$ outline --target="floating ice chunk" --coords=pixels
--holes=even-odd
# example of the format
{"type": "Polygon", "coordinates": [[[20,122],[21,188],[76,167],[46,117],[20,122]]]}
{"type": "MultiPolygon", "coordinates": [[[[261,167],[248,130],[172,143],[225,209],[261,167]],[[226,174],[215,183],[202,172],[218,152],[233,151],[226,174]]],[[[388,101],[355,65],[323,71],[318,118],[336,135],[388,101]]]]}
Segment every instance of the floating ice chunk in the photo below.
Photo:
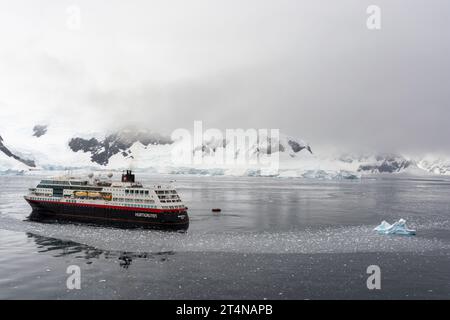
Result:
{"type": "Polygon", "coordinates": [[[416,234],[416,230],[412,230],[407,228],[405,219],[400,219],[400,220],[396,222],[392,225],[385,221],[381,221],[383,222],[373,230],[376,231],[380,234],[387,234],[408,235],[414,235],[416,234]]]}

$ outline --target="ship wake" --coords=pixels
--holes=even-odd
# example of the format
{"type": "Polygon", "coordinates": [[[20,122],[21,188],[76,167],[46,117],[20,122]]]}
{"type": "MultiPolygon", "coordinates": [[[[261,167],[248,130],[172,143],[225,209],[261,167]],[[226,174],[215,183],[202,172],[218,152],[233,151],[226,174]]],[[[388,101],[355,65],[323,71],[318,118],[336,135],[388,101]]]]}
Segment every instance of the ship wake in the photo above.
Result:
{"type": "Polygon", "coordinates": [[[319,253],[347,253],[370,252],[414,252],[419,253],[434,250],[445,250],[450,249],[450,239],[436,239],[432,237],[427,237],[427,230],[438,228],[450,231],[450,222],[440,223],[438,227],[434,222],[420,227],[424,235],[419,234],[415,237],[387,236],[382,236],[373,232],[373,226],[345,226],[332,228],[310,229],[285,232],[213,232],[188,231],[183,233],[136,229],[132,230],[57,223],[46,224],[20,220],[10,216],[0,215],[0,225],[2,229],[13,231],[30,233],[41,236],[75,242],[97,248],[102,250],[155,253],[162,252],[209,252],[246,253],[310,254],[319,253]]]}

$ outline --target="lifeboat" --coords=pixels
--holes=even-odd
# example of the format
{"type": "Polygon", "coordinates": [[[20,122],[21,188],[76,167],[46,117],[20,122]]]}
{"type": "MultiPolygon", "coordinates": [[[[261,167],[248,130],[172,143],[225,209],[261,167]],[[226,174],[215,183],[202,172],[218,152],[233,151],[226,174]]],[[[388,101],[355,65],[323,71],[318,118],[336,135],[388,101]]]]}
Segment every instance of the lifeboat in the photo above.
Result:
{"type": "Polygon", "coordinates": [[[104,200],[111,201],[112,199],[112,195],[110,194],[103,194],[102,197],[104,200]]]}
{"type": "Polygon", "coordinates": [[[88,195],[88,193],[83,191],[78,191],[73,194],[77,197],[87,197],[88,195]]]}
{"type": "Polygon", "coordinates": [[[98,192],[88,192],[88,197],[91,198],[100,198],[101,196],[102,195],[98,192]]]}

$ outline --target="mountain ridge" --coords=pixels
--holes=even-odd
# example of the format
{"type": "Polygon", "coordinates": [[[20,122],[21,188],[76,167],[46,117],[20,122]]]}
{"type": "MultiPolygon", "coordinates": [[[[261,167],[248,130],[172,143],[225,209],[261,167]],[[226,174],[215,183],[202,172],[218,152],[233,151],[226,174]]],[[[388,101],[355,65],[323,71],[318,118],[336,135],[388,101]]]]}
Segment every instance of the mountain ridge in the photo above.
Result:
{"type": "MultiPolygon", "coordinates": [[[[10,170],[17,167],[22,170],[75,168],[120,169],[132,168],[153,169],[159,172],[179,173],[194,172],[201,172],[206,174],[263,175],[259,167],[245,166],[237,168],[208,165],[177,165],[173,163],[172,148],[186,142],[174,141],[170,138],[147,130],[134,130],[126,129],[108,133],[76,134],[68,130],[60,131],[41,125],[34,127],[19,139],[14,135],[14,144],[8,143],[0,135],[0,156],[6,160],[0,161],[0,171],[10,170]]],[[[305,177],[340,176],[356,177],[367,174],[392,174],[406,172],[422,172],[427,174],[450,175],[450,161],[446,158],[427,157],[413,158],[397,154],[357,155],[345,155],[337,156],[327,155],[320,152],[313,153],[311,146],[303,140],[284,135],[276,139],[270,138],[264,147],[259,144],[251,145],[242,150],[237,150],[235,155],[257,156],[270,155],[275,150],[279,151],[279,176],[305,177]]],[[[229,144],[227,139],[205,141],[199,146],[192,146],[192,154],[200,153],[207,160],[212,159],[220,150],[225,151],[229,144]]]]}

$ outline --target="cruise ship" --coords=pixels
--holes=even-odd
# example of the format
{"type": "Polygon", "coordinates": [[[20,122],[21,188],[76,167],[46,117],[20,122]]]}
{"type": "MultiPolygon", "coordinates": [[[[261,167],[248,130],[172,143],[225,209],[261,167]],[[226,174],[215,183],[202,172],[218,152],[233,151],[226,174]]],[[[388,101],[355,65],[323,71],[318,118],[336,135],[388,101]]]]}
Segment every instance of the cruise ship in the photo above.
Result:
{"type": "Polygon", "coordinates": [[[33,209],[30,219],[37,220],[41,218],[60,219],[82,222],[117,225],[127,227],[187,229],[189,225],[189,220],[187,209],[176,190],[170,185],[157,185],[145,187],[140,183],[135,181],[135,176],[130,169],[122,174],[121,181],[111,181],[111,174],[106,178],[95,178],[92,174],[86,179],[68,176],[41,180],[37,187],[30,189],[30,193],[24,197],[33,209]]]}

